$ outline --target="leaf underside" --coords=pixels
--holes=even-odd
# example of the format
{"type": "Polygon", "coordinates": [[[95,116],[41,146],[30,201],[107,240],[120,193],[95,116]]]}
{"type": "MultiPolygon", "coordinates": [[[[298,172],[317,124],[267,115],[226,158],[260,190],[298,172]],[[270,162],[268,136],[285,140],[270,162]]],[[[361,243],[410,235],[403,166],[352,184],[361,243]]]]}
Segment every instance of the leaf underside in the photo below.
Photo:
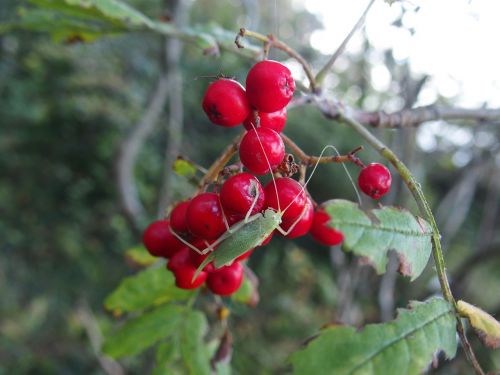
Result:
{"type": "Polygon", "coordinates": [[[386,375],[415,374],[420,374],[431,362],[435,353],[443,350],[448,359],[454,357],[457,348],[456,333],[456,322],[452,306],[441,298],[434,298],[426,302],[412,302],[409,309],[399,309],[397,319],[387,323],[366,325],[359,333],[351,326],[330,326],[326,328],[303,349],[293,354],[290,359],[293,366],[293,374],[300,375],[315,374],[330,375],[371,375],[382,374],[386,375]]]}
{"type": "Polygon", "coordinates": [[[331,218],[330,225],[334,228],[341,231],[344,236],[343,249],[362,257],[373,266],[378,274],[384,274],[388,260],[388,252],[393,249],[398,255],[400,264],[399,272],[406,276],[410,276],[412,280],[416,279],[423,271],[429,259],[432,249],[432,228],[426,221],[411,214],[408,210],[395,207],[385,207],[364,211],[360,209],[358,204],[345,200],[331,200],[324,203],[324,208],[331,218]]]}
{"type": "Polygon", "coordinates": [[[492,316],[481,309],[466,302],[460,300],[457,304],[457,308],[460,315],[468,319],[471,325],[482,342],[486,346],[493,349],[497,349],[500,348],[500,323],[492,316]]]}

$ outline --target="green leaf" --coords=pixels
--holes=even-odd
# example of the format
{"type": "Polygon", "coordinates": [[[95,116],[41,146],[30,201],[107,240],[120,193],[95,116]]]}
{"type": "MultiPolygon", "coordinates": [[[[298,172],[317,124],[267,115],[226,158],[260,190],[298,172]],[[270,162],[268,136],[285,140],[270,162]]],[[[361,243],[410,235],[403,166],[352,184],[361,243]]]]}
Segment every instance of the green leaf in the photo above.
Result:
{"type": "Polygon", "coordinates": [[[461,300],[457,304],[458,311],[461,316],[467,318],[478,336],[485,346],[494,349],[500,348],[500,323],[495,318],[479,308],[461,300]]]}
{"type": "Polygon", "coordinates": [[[103,352],[111,357],[116,358],[133,355],[141,352],[160,340],[165,338],[177,331],[185,316],[186,311],[185,307],[168,304],[128,321],[116,332],[107,338],[103,346],[103,352]]]}
{"type": "Polygon", "coordinates": [[[207,320],[204,314],[198,311],[191,311],[184,317],[180,339],[180,349],[182,358],[189,375],[209,375],[211,374],[209,350],[203,340],[208,328],[207,320]]]}
{"type": "Polygon", "coordinates": [[[184,290],[176,287],[174,278],[171,272],[162,267],[150,268],[142,271],[133,276],[126,277],[115,290],[105,299],[105,307],[116,315],[119,315],[125,312],[130,312],[144,309],[152,305],[157,305],[172,301],[178,301],[188,299],[193,293],[193,291],[184,290]]]}
{"type": "Polygon", "coordinates": [[[148,266],[153,264],[157,262],[158,258],[153,256],[148,252],[144,246],[140,245],[130,249],[125,252],[125,257],[132,262],[140,266],[148,266]]]}
{"type": "Polygon", "coordinates": [[[218,54],[218,43],[212,35],[189,28],[177,29],[173,24],[155,21],[122,1],[114,0],[30,0],[35,7],[28,9],[20,7],[19,18],[15,21],[0,24],[0,32],[4,33],[13,29],[22,29],[50,33],[56,40],[73,41],[71,40],[90,41],[105,35],[121,33],[128,31],[149,30],[168,36],[176,37],[193,43],[211,54],[218,54]]]}
{"type": "Polygon", "coordinates": [[[175,360],[179,353],[178,346],[177,337],[174,336],[168,340],[160,343],[156,349],[156,366],[157,368],[166,370],[166,368],[169,364],[175,360]]]}
{"type": "Polygon", "coordinates": [[[456,333],[456,321],[452,306],[442,299],[434,298],[424,303],[420,302],[411,302],[409,310],[399,310],[397,320],[383,324],[371,324],[366,326],[360,331],[348,326],[331,326],[326,328],[303,349],[291,355],[291,362],[293,366],[293,374],[305,374],[340,375],[347,374],[360,375],[385,374],[383,375],[420,374],[432,360],[434,354],[439,351],[444,351],[447,357],[451,358],[455,355],[457,346],[456,333]]]}
{"type": "Polygon", "coordinates": [[[186,160],[181,158],[177,158],[173,165],[173,169],[175,173],[181,176],[190,177],[194,176],[196,173],[196,167],[190,162],[186,160]]]}
{"type": "Polygon", "coordinates": [[[431,226],[423,219],[412,215],[408,210],[395,207],[385,207],[364,211],[359,208],[358,204],[344,200],[332,200],[324,203],[325,210],[331,217],[330,225],[344,234],[343,250],[350,251],[357,255],[362,257],[376,269],[378,274],[384,274],[388,260],[387,254],[390,249],[397,252],[400,264],[399,271],[403,275],[410,276],[412,280],[416,279],[423,271],[429,259],[432,248],[431,238],[432,234],[431,226]]]}

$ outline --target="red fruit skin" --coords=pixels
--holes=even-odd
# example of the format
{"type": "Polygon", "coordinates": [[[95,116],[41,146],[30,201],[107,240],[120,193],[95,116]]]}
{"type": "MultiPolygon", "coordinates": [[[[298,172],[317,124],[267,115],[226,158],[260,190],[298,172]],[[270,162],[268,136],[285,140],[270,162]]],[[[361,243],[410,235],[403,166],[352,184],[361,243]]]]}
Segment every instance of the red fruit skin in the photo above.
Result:
{"type": "Polygon", "coordinates": [[[362,169],[358,177],[358,184],[361,190],[367,195],[374,199],[378,199],[387,193],[390,189],[391,184],[392,180],[390,171],[383,165],[379,163],[371,163],[362,169]]]}
{"type": "MultiPolygon", "coordinates": [[[[307,200],[304,214],[294,227],[286,237],[291,239],[306,235],[312,227],[314,214],[314,208],[311,201],[308,197],[307,200]]],[[[297,219],[293,220],[284,220],[281,225],[282,228],[287,231],[294,224],[297,219]]]]}
{"type": "Polygon", "coordinates": [[[232,294],[238,290],[243,280],[243,266],[238,262],[233,262],[231,265],[222,267],[213,271],[209,273],[206,281],[208,288],[215,294],[222,296],[228,296],[232,294]]]}
{"type": "Polygon", "coordinates": [[[275,112],[284,108],[291,101],[295,87],[295,83],[289,69],[279,62],[271,60],[265,60],[257,63],[252,67],[248,73],[246,80],[246,93],[249,103],[258,110],[264,112],[275,112]]]}
{"type": "Polygon", "coordinates": [[[193,198],[191,200],[187,209],[186,218],[189,230],[194,236],[205,239],[217,239],[226,229],[223,219],[221,207],[218,194],[206,192],[199,194],[193,198]]]}
{"type": "Polygon", "coordinates": [[[278,111],[269,113],[263,112],[258,112],[257,114],[259,118],[259,122],[258,126],[257,123],[255,111],[251,111],[249,115],[245,120],[243,124],[246,130],[251,130],[258,127],[263,127],[272,129],[279,133],[282,132],[285,126],[287,117],[286,107],[278,111]]]}
{"type": "Polygon", "coordinates": [[[170,229],[170,224],[169,220],[158,220],[151,223],[146,229],[143,234],[143,241],[144,245],[150,254],[156,257],[163,257],[168,259],[172,256],[185,245],[174,236],[170,229]]]}
{"type": "Polygon", "coordinates": [[[271,181],[265,186],[264,191],[266,198],[264,206],[266,208],[272,208],[276,210],[280,209],[285,211],[282,218],[283,221],[293,221],[297,219],[301,213],[307,201],[307,197],[301,185],[297,181],[287,177],[275,179],[276,185],[276,190],[273,181],[271,181]],[[279,200],[279,207],[278,204],[278,198],[279,200]]]}
{"type": "Polygon", "coordinates": [[[224,182],[220,191],[220,201],[225,213],[238,216],[245,216],[249,210],[257,194],[258,196],[251,214],[254,214],[261,211],[264,205],[265,197],[261,183],[256,177],[249,173],[244,172],[232,176],[224,182]]]}
{"type": "Polygon", "coordinates": [[[189,248],[185,247],[181,249],[175,254],[170,258],[167,264],[167,269],[168,269],[173,272],[177,269],[188,266],[193,266],[190,256],[190,254],[191,250],[189,248]]]}
{"type": "Polygon", "coordinates": [[[203,109],[212,123],[226,127],[233,127],[241,124],[248,116],[251,110],[247,100],[245,90],[241,84],[231,79],[223,78],[211,83],[208,87],[205,93],[202,104],[203,109]]]}
{"type": "Polygon", "coordinates": [[[185,234],[189,233],[189,231],[186,218],[187,208],[189,205],[190,201],[188,200],[179,203],[176,205],[170,214],[170,225],[172,229],[178,234],[185,234]]]}
{"type": "Polygon", "coordinates": [[[183,289],[195,289],[201,286],[206,280],[208,275],[207,272],[203,271],[200,272],[196,279],[192,280],[194,275],[196,271],[195,267],[188,265],[186,266],[177,268],[174,272],[176,287],[183,289]]]}
{"type": "Polygon", "coordinates": [[[319,209],[315,212],[310,232],[313,238],[320,243],[327,246],[333,246],[338,245],[342,243],[344,238],[342,232],[336,230],[328,225],[331,219],[329,215],[322,209],[319,209]]]}
{"type": "Polygon", "coordinates": [[[285,153],[285,149],[283,141],[277,132],[271,129],[265,128],[256,128],[258,129],[248,131],[244,136],[239,147],[239,154],[242,164],[253,173],[259,175],[263,175],[275,169],[280,164],[284,157],[285,153]]]}

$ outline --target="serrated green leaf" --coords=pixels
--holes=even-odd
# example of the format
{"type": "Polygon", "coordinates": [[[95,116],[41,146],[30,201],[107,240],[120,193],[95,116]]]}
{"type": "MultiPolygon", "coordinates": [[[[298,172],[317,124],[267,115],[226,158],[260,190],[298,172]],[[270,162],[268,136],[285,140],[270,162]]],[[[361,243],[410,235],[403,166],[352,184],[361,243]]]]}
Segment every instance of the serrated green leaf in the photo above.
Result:
{"type": "Polygon", "coordinates": [[[175,281],[171,272],[162,267],[151,268],[141,271],[135,275],[124,278],[118,287],[105,299],[105,307],[116,315],[119,315],[125,312],[130,312],[144,309],[153,305],[157,305],[172,301],[180,301],[189,298],[193,293],[193,291],[180,289],[175,286],[175,281]]]}
{"type": "Polygon", "coordinates": [[[165,338],[177,331],[179,326],[185,317],[186,308],[181,306],[168,304],[161,306],[154,310],[128,321],[116,332],[112,335],[107,337],[103,347],[103,352],[111,357],[116,358],[138,354],[154,344],[160,340],[165,338]]]}
{"type": "Polygon", "coordinates": [[[379,375],[420,374],[432,360],[434,354],[439,351],[444,351],[448,358],[454,357],[457,348],[456,331],[456,321],[452,306],[441,298],[434,298],[426,302],[411,302],[410,309],[398,310],[398,316],[394,321],[383,324],[371,324],[364,327],[361,331],[357,332],[355,328],[347,326],[331,326],[326,328],[303,349],[291,355],[291,362],[293,366],[293,374],[300,375],[318,374],[327,375],[342,375],[346,374],[359,375],[379,375]]]}
{"type": "Polygon", "coordinates": [[[500,323],[495,318],[479,308],[461,300],[457,304],[457,310],[461,316],[467,318],[478,336],[485,346],[495,349],[500,348],[500,323]]]}
{"type": "Polygon", "coordinates": [[[175,173],[181,176],[190,177],[194,176],[196,173],[196,168],[193,164],[186,160],[181,158],[177,158],[174,163],[172,167],[175,173]]]}
{"type": "Polygon", "coordinates": [[[365,258],[376,270],[378,274],[384,274],[388,260],[387,254],[390,249],[397,252],[400,264],[399,272],[406,276],[410,276],[412,280],[416,279],[423,271],[429,259],[432,249],[431,237],[432,233],[431,226],[424,220],[411,214],[408,210],[394,207],[384,207],[367,211],[361,210],[358,204],[345,200],[332,200],[324,203],[325,210],[331,217],[330,225],[344,234],[343,249],[365,258]]]}
{"type": "Polygon", "coordinates": [[[183,320],[182,329],[180,337],[180,351],[188,374],[195,375],[211,375],[210,360],[208,349],[203,340],[203,339],[207,332],[208,326],[206,318],[204,314],[198,311],[189,311],[183,320]]]}
{"type": "Polygon", "coordinates": [[[144,246],[140,245],[129,249],[125,251],[125,257],[134,263],[140,266],[148,266],[153,264],[157,262],[158,258],[153,256],[148,252],[144,246]]]}

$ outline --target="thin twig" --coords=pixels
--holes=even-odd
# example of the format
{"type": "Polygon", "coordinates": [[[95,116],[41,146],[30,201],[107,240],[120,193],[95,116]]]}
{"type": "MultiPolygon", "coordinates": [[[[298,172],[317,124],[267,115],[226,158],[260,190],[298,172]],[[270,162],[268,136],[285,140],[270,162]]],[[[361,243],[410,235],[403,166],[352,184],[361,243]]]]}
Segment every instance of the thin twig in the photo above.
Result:
{"type": "Polygon", "coordinates": [[[199,191],[203,189],[207,185],[211,183],[216,180],[219,174],[232,157],[238,150],[238,146],[244,133],[234,138],[233,140],[226,148],[218,158],[216,159],[207,172],[200,181],[199,186],[199,191]]]}
{"type": "Polygon", "coordinates": [[[238,48],[245,48],[241,43],[241,38],[246,37],[250,37],[257,40],[261,41],[264,45],[264,56],[270,47],[274,47],[284,52],[294,59],[298,61],[301,65],[308,79],[310,84],[310,88],[312,92],[316,92],[318,88],[312,69],[307,61],[296,51],[278,38],[271,34],[267,36],[257,32],[241,28],[240,31],[236,37],[235,42],[238,48]]]}
{"type": "Polygon", "coordinates": [[[354,155],[363,149],[362,145],[356,148],[345,155],[327,156],[320,157],[316,156],[312,156],[307,154],[292,140],[287,136],[281,132],[281,136],[284,142],[294,153],[301,161],[302,164],[306,166],[311,166],[317,163],[342,163],[351,162],[363,168],[363,163],[354,155]]]}
{"type": "Polygon", "coordinates": [[[334,63],[338,58],[344,51],[348,43],[353,36],[356,32],[363,24],[368,13],[375,0],[371,0],[367,6],[365,10],[356,23],[345,38],[337,49],[333,54],[328,61],[316,76],[316,81],[319,85],[322,82],[332,67],[334,63]]]}

